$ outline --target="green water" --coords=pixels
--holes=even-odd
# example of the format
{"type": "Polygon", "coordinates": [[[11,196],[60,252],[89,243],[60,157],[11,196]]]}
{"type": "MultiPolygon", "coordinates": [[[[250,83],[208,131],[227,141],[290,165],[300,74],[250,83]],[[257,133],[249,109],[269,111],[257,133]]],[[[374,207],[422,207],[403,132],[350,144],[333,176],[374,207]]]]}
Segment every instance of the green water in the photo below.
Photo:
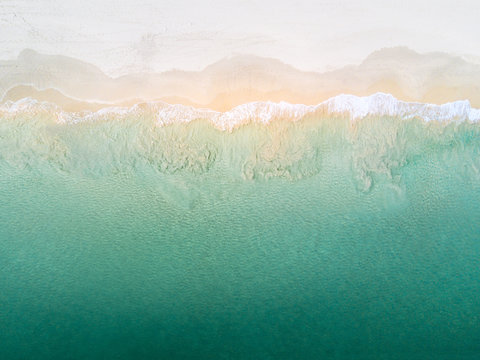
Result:
{"type": "Polygon", "coordinates": [[[230,133],[221,132],[202,122],[158,128],[148,121],[99,122],[74,125],[55,125],[49,119],[30,117],[4,119],[0,128],[0,359],[479,359],[480,347],[480,128],[475,124],[446,125],[389,118],[366,120],[353,128],[343,119],[308,119],[299,123],[279,122],[268,127],[249,125],[230,133]]]}

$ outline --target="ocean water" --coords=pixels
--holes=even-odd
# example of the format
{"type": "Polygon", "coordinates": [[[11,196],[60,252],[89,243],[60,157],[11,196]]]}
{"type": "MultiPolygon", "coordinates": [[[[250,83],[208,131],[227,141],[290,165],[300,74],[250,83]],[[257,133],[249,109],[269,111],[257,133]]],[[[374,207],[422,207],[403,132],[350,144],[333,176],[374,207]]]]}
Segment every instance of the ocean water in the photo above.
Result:
{"type": "Polygon", "coordinates": [[[47,108],[2,113],[0,128],[0,359],[478,359],[480,355],[480,125],[470,121],[426,121],[418,116],[375,115],[353,122],[347,114],[309,113],[294,121],[280,114],[269,124],[251,122],[224,132],[203,119],[160,126],[150,113],[115,115],[62,124],[47,108]]]}

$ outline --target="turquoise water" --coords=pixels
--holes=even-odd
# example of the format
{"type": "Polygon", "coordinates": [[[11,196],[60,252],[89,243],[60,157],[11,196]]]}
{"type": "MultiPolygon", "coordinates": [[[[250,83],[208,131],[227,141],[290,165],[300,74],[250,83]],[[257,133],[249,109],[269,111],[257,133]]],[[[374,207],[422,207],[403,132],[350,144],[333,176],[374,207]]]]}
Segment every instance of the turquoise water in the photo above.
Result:
{"type": "Polygon", "coordinates": [[[311,118],[295,123],[280,120],[268,126],[248,125],[229,133],[219,131],[202,121],[157,128],[150,119],[111,120],[59,126],[43,114],[5,118],[0,124],[0,359],[464,359],[480,358],[480,126],[473,124],[442,124],[392,118],[370,118],[353,125],[343,118],[311,118]]]}

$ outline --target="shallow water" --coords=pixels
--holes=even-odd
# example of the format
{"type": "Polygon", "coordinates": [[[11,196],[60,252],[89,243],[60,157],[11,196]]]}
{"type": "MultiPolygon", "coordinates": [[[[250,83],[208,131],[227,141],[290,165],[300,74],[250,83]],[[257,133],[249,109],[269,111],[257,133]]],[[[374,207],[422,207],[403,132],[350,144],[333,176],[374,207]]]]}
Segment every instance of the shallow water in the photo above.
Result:
{"type": "Polygon", "coordinates": [[[343,118],[311,117],[295,123],[280,120],[267,126],[250,124],[228,133],[219,131],[203,121],[159,127],[148,119],[109,120],[61,126],[38,114],[3,119],[0,126],[0,358],[11,359],[172,359],[176,358],[303,359],[477,359],[480,353],[480,127],[475,124],[444,124],[386,117],[365,119],[354,124],[343,118]]]}

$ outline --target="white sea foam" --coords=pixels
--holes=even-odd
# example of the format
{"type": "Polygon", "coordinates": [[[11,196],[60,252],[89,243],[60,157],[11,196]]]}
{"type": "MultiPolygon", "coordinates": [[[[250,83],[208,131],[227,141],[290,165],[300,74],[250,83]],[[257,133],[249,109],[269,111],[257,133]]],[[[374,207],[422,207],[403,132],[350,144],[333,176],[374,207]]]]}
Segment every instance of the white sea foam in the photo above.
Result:
{"type": "Polygon", "coordinates": [[[253,102],[244,104],[225,112],[220,112],[208,109],[197,108],[177,104],[173,105],[162,102],[154,102],[137,104],[129,108],[115,107],[109,107],[93,112],[89,111],[79,112],[65,112],[54,104],[29,98],[22,99],[15,102],[8,101],[0,106],[0,114],[36,113],[41,112],[53,114],[58,122],[68,124],[98,120],[151,114],[158,125],[163,126],[175,123],[186,123],[200,119],[206,119],[219,129],[229,131],[245,124],[252,123],[267,124],[279,119],[287,119],[293,121],[298,121],[310,114],[320,111],[327,114],[348,116],[353,123],[369,116],[393,116],[405,119],[419,118],[424,121],[459,122],[480,122],[480,109],[472,108],[468,100],[461,100],[440,105],[401,101],[389,94],[377,93],[370,96],[362,97],[342,94],[329,99],[315,106],[299,104],[264,102],[253,102]]]}
{"type": "Polygon", "coordinates": [[[363,97],[343,94],[330,99],[317,106],[319,107],[326,106],[329,112],[334,113],[348,113],[352,118],[352,120],[358,120],[368,116],[395,116],[407,119],[418,117],[426,121],[465,121],[478,122],[480,119],[480,110],[471,108],[469,100],[463,100],[447,103],[440,105],[411,102],[406,102],[398,100],[390,94],[377,93],[371,96],[363,97]]]}

